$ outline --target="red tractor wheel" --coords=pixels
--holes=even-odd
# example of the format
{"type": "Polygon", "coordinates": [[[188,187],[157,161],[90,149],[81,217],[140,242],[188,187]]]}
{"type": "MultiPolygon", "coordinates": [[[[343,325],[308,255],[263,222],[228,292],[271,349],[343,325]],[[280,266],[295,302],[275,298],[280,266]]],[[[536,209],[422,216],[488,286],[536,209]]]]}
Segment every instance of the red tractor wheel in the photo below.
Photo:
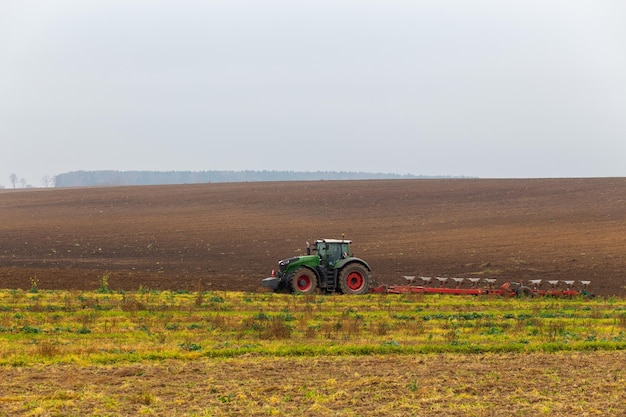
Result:
{"type": "Polygon", "coordinates": [[[309,294],[316,292],[318,283],[317,278],[314,272],[306,268],[301,268],[294,271],[291,280],[291,287],[292,291],[296,293],[309,294]]]}
{"type": "Polygon", "coordinates": [[[341,272],[339,278],[339,287],[344,294],[362,295],[370,291],[370,278],[368,270],[360,264],[353,264],[345,267],[341,272]]]}

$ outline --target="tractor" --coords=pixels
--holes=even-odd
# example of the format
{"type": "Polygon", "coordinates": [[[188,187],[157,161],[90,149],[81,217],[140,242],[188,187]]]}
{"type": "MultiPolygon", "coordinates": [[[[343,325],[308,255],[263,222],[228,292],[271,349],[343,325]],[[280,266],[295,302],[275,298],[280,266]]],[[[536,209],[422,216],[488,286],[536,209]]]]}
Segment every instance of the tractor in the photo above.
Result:
{"type": "Polygon", "coordinates": [[[286,291],[304,294],[309,294],[321,291],[328,293],[338,292],[357,295],[370,292],[372,286],[371,269],[367,262],[352,255],[350,248],[351,241],[343,239],[320,239],[315,241],[313,245],[306,243],[306,255],[283,259],[278,262],[279,270],[272,270],[272,276],[262,280],[262,286],[277,291],[286,291]]]}

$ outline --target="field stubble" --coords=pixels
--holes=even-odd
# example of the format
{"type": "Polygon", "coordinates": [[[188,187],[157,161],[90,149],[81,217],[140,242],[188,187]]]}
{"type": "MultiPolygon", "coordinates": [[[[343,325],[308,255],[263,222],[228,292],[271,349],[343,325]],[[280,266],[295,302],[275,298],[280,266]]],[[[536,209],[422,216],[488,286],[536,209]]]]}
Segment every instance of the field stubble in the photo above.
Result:
{"type": "Polygon", "coordinates": [[[132,415],[191,416],[279,415],[284,416],[521,416],[588,416],[592,415],[621,416],[626,408],[626,381],[622,365],[626,357],[624,352],[570,353],[560,354],[534,353],[525,355],[513,354],[460,355],[454,354],[310,357],[270,357],[248,356],[224,359],[172,360],[121,365],[72,365],[17,367],[0,367],[2,391],[0,398],[0,415],[132,415]]]}
{"type": "Polygon", "coordinates": [[[334,296],[300,296],[253,293],[152,291],[114,292],[103,286],[97,292],[21,290],[0,291],[0,350],[2,361],[0,368],[0,415],[133,415],[140,414],[188,416],[274,415],[293,416],[391,416],[424,415],[446,416],[575,415],[619,415],[626,406],[626,376],[623,370],[626,326],[626,302],[620,298],[592,299],[504,299],[500,298],[408,295],[334,296]]]}

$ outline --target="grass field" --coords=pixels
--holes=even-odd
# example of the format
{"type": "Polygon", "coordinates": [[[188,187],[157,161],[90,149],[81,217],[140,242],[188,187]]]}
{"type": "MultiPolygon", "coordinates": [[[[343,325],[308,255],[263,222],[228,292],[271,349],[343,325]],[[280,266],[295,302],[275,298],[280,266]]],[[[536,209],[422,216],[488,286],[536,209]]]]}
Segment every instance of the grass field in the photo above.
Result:
{"type": "Polygon", "coordinates": [[[508,415],[620,415],[626,407],[624,362],[626,343],[626,300],[620,298],[570,299],[539,298],[527,299],[424,295],[308,296],[234,292],[183,292],[140,290],[131,292],[112,292],[104,276],[97,291],[40,291],[34,281],[30,290],[0,290],[0,415],[386,415],[462,415],[485,416],[508,415]]]}

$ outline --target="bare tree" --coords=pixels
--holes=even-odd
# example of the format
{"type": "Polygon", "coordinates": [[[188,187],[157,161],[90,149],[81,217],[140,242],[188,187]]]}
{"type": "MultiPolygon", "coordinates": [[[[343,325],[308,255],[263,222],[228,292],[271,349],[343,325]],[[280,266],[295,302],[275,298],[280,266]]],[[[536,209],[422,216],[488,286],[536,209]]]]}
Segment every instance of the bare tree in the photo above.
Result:
{"type": "Polygon", "coordinates": [[[44,175],[44,176],[42,179],[42,183],[43,187],[47,188],[53,185],[53,178],[48,175],[44,175]]]}
{"type": "Polygon", "coordinates": [[[21,183],[22,188],[27,188],[28,184],[25,178],[21,178],[20,181],[20,185],[21,183]]]}
{"type": "Polygon", "coordinates": [[[18,176],[14,173],[12,173],[9,177],[11,184],[12,184],[14,189],[15,189],[18,181],[18,176]]]}

